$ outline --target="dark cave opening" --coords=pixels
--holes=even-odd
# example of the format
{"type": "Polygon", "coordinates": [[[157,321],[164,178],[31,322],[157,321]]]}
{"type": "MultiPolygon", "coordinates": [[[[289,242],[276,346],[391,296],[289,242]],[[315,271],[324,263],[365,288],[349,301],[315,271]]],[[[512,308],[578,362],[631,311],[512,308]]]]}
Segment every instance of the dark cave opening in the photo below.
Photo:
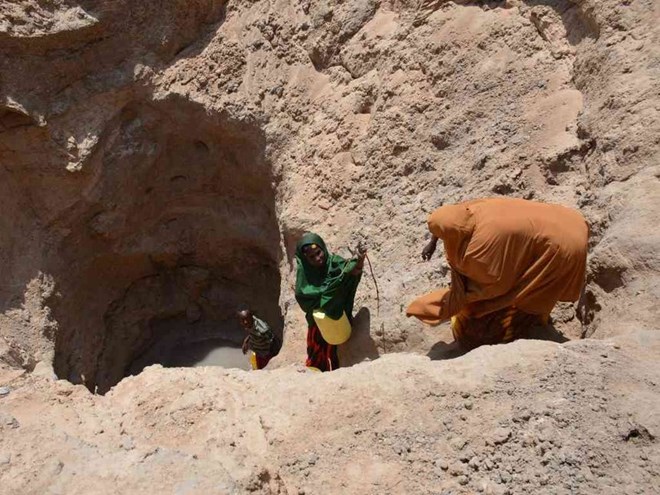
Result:
{"type": "Polygon", "coordinates": [[[56,342],[55,368],[57,375],[103,394],[125,376],[137,373],[146,366],[157,362],[166,366],[195,365],[216,351],[215,364],[224,364],[216,349],[227,349],[228,366],[237,366],[234,349],[244,338],[234,315],[238,307],[248,305],[281,333],[283,319],[279,305],[281,245],[275,206],[275,190],[270,168],[265,158],[265,140],[258,126],[207,113],[203,108],[188,101],[170,100],[161,103],[128,106],[105,132],[87,176],[85,199],[70,209],[61,221],[64,235],[51,251],[49,263],[61,296],[52,309],[60,327],[56,342]]]}

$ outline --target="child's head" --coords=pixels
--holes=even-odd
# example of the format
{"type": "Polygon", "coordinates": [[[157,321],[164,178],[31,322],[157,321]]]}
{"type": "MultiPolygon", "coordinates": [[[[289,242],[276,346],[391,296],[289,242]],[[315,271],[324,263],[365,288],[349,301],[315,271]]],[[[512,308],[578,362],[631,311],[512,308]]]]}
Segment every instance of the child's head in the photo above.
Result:
{"type": "Polygon", "coordinates": [[[248,330],[253,327],[254,321],[252,313],[249,309],[242,309],[237,312],[238,319],[240,324],[243,329],[248,330]]]}

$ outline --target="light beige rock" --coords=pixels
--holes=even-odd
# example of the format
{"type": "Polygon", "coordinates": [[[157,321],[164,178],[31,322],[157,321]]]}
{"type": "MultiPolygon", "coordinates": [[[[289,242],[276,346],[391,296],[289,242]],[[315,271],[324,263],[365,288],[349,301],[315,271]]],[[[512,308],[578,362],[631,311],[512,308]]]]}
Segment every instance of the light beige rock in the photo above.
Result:
{"type": "Polygon", "coordinates": [[[0,4],[0,384],[13,390],[0,400],[0,442],[2,483],[10,493],[317,493],[467,493],[548,493],[650,493],[657,484],[658,322],[659,98],[658,15],[652,1],[587,0],[539,2],[390,1],[168,0],[163,2],[26,0],[0,4]],[[446,283],[448,270],[441,252],[431,264],[420,261],[428,213],[440,204],[499,194],[549,201],[579,208],[591,223],[591,244],[582,322],[573,304],[558,305],[553,324],[565,337],[601,339],[563,344],[531,341],[480,349],[461,357],[446,325],[432,330],[404,317],[405,305],[415,296],[446,283]],[[303,370],[306,324],[293,296],[296,239],[307,229],[315,230],[341,255],[365,239],[378,281],[380,302],[367,272],[358,291],[355,335],[339,352],[347,368],[325,376],[303,370]],[[248,303],[284,335],[284,347],[267,371],[150,368],[135,377],[122,378],[202,342],[221,338],[236,343],[243,337],[235,325],[234,310],[248,303]],[[42,380],[51,365],[60,381],[42,380]]]}

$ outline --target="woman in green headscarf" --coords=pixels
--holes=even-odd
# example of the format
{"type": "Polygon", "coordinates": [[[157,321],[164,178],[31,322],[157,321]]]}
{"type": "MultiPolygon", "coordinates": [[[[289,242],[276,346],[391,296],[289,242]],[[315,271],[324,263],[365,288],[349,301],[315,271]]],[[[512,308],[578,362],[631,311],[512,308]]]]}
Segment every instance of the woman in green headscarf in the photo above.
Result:
{"type": "Polygon", "coordinates": [[[296,246],[297,274],[295,295],[297,302],[305,313],[308,325],[306,366],[316,368],[322,371],[330,371],[339,367],[339,363],[336,346],[330,344],[325,341],[312,315],[315,310],[321,310],[329,317],[338,321],[344,313],[351,322],[355,295],[361,276],[366,250],[360,248],[357,259],[346,260],[340,256],[329,253],[323,239],[314,233],[305,233],[296,246]]]}

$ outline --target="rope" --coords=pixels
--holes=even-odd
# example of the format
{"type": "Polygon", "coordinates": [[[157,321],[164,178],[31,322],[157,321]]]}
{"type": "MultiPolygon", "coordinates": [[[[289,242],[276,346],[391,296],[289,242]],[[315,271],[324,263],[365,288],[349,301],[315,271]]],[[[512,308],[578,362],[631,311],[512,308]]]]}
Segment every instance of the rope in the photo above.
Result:
{"type": "MultiPolygon", "coordinates": [[[[367,261],[375,288],[376,292],[377,308],[377,314],[379,317],[380,306],[380,302],[379,289],[378,285],[370,259],[367,252],[365,253],[365,257],[367,261]]],[[[356,255],[350,247],[348,249],[352,256],[356,255]]]]}
{"type": "Polygon", "coordinates": [[[370,259],[368,255],[369,254],[365,254],[365,257],[368,263],[370,271],[374,284],[376,292],[377,308],[377,314],[379,317],[380,304],[379,289],[378,285],[370,259]]]}

